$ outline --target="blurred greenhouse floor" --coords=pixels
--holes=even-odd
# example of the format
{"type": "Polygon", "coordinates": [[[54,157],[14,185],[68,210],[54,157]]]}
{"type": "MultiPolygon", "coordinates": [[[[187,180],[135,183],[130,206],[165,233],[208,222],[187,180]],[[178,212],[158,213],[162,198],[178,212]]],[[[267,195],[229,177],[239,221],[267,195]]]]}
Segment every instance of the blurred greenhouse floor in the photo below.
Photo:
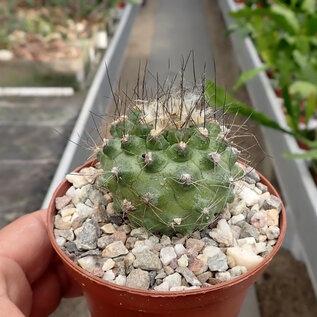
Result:
{"type": "MultiPolygon", "coordinates": [[[[0,184],[2,189],[0,195],[0,228],[22,214],[39,208],[41,204],[84,99],[86,90],[71,97],[47,98],[7,98],[0,100],[0,129],[1,133],[0,148],[1,173],[0,184]]],[[[207,77],[213,77],[213,57],[216,61],[217,75],[217,82],[230,91],[239,75],[239,67],[231,46],[230,39],[224,36],[225,26],[216,0],[148,0],[145,6],[141,8],[132,30],[121,77],[122,84],[128,82],[131,88],[135,82],[140,60],[143,66],[148,59],[150,71],[164,73],[167,69],[168,58],[171,63],[171,71],[177,71],[180,65],[181,55],[187,56],[190,50],[194,49],[198,73],[207,62],[207,77]]],[[[296,261],[287,250],[281,250],[268,270],[257,284],[257,296],[262,317],[310,317],[317,316],[317,304],[304,265],[296,261]]],[[[58,310],[50,316],[54,317],[84,317],[89,316],[84,299],[63,300],[58,310]]],[[[269,156],[263,161],[264,154],[256,148],[253,152],[253,161],[260,164],[256,167],[277,186],[269,156]]],[[[258,317],[257,307],[252,306],[256,300],[253,296],[251,302],[246,303],[239,317],[258,317]]],[[[254,134],[260,145],[265,145],[257,124],[247,121],[247,131],[254,134]]],[[[250,105],[249,97],[245,89],[241,88],[235,96],[250,105]]],[[[250,138],[244,146],[248,147],[254,144],[254,139],[250,138]]],[[[245,119],[239,119],[240,124],[245,119]]]]}

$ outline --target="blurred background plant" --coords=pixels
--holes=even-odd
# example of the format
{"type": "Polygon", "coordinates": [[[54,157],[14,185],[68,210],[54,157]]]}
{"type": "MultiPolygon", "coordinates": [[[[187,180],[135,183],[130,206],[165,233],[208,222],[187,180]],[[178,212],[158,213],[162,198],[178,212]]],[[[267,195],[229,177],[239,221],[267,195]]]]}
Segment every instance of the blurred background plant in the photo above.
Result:
{"type": "MultiPolygon", "coordinates": [[[[74,41],[89,38],[97,31],[106,29],[109,10],[124,3],[124,1],[114,0],[78,0],[74,1],[60,0],[2,0],[0,6],[0,49],[12,52],[14,57],[30,60],[36,60],[39,58],[37,53],[57,49],[62,53],[66,42],[74,41]],[[36,49],[28,49],[28,45],[36,43],[36,49]]],[[[65,54],[60,54],[61,59],[65,57],[65,54]]],[[[74,53],[70,50],[66,55],[74,53]]]]}
{"type": "MultiPolygon", "coordinates": [[[[282,98],[282,106],[289,129],[287,132],[294,136],[305,153],[288,153],[284,155],[291,158],[300,158],[312,160],[314,169],[317,172],[317,94],[317,4],[317,0],[244,0],[244,5],[231,14],[236,23],[227,33],[238,32],[243,37],[250,36],[253,41],[263,63],[262,67],[243,72],[235,85],[234,91],[265,69],[270,78],[277,97],[282,98]]],[[[262,124],[267,125],[267,117],[263,122],[263,116],[254,114],[250,116],[262,124]]],[[[278,130],[285,130],[279,126],[278,130]]]]}

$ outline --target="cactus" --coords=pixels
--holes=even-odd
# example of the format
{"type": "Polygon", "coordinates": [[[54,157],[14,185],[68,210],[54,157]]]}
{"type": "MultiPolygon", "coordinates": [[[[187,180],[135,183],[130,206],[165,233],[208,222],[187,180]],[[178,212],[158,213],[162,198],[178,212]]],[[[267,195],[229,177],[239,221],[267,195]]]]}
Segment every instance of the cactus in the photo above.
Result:
{"type": "Polygon", "coordinates": [[[239,152],[235,147],[231,145],[227,137],[228,129],[217,121],[211,107],[207,108],[203,87],[200,94],[196,93],[198,89],[193,88],[192,92],[182,89],[177,93],[169,93],[160,98],[146,101],[136,101],[127,114],[118,116],[116,120],[112,122],[110,130],[112,138],[105,140],[97,155],[104,171],[98,181],[100,186],[112,192],[113,196],[115,209],[127,216],[133,226],[145,228],[151,232],[169,235],[180,233],[184,235],[204,228],[211,224],[215,219],[234,198],[233,187],[234,181],[242,176],[243,172],[237,163],[239,152]]]}

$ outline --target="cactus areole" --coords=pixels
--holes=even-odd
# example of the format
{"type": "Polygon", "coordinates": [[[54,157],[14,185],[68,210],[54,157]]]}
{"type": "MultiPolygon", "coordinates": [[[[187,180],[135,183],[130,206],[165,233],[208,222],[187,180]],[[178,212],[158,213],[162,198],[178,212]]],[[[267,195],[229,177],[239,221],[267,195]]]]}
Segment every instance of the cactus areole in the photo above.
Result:
{"type": "Polygon", "coordinates": [[[112,138],[104,140],[103,146],[97,154],[98,159],[102,166],[104,171],[99,180],[99,185],[112,192],[116,211],[124,213],[135,227],[143,227],[153,233],[159,233],[169,235],[180,233],[186,235],[196,230],[200,230],[211,224],[215,219],[234,198],[233,187],[233,182],[244,174],[237,162],[239,151],[229,143],[227,136],[228,129],[216,120],[211,112],[211,106],[206,112],[206,101],[198,96],[192,95],[171,97],[163,101],[156,100],[138,102],[128,111],[128,115],[120,115],[111,125],[110,131],[112,138]]]}

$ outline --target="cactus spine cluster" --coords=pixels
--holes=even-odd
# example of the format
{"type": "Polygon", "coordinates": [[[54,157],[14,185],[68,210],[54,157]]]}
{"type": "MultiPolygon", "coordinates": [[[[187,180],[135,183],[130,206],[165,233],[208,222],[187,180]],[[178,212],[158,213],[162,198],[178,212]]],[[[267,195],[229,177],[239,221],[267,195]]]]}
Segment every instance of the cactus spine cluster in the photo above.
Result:
{"type": "Polygon", "coordinates": [[[241,177],[242,171],[237,164],[238,152],[227,139],[227,130],[225,126],[217,122],[207,109],[204,96],[182,91],[163,98],[146,101],[136,101],[126,115],[120,115],[111,125],[110,131],[112,138],[104,140],[103,148],[98,152],[97,156],[104,170],[103,174],[99,179],[99,185],[112,192],[116,210],[125,214],[134,227],[143,227],[154,233],[160,233],[169,235],[177,233],[188,234],[196,230],[200,230],[211,224],[217,215],[222,212],[227,203],[233,202],[233,183],[237,178],[241,177]]]}

